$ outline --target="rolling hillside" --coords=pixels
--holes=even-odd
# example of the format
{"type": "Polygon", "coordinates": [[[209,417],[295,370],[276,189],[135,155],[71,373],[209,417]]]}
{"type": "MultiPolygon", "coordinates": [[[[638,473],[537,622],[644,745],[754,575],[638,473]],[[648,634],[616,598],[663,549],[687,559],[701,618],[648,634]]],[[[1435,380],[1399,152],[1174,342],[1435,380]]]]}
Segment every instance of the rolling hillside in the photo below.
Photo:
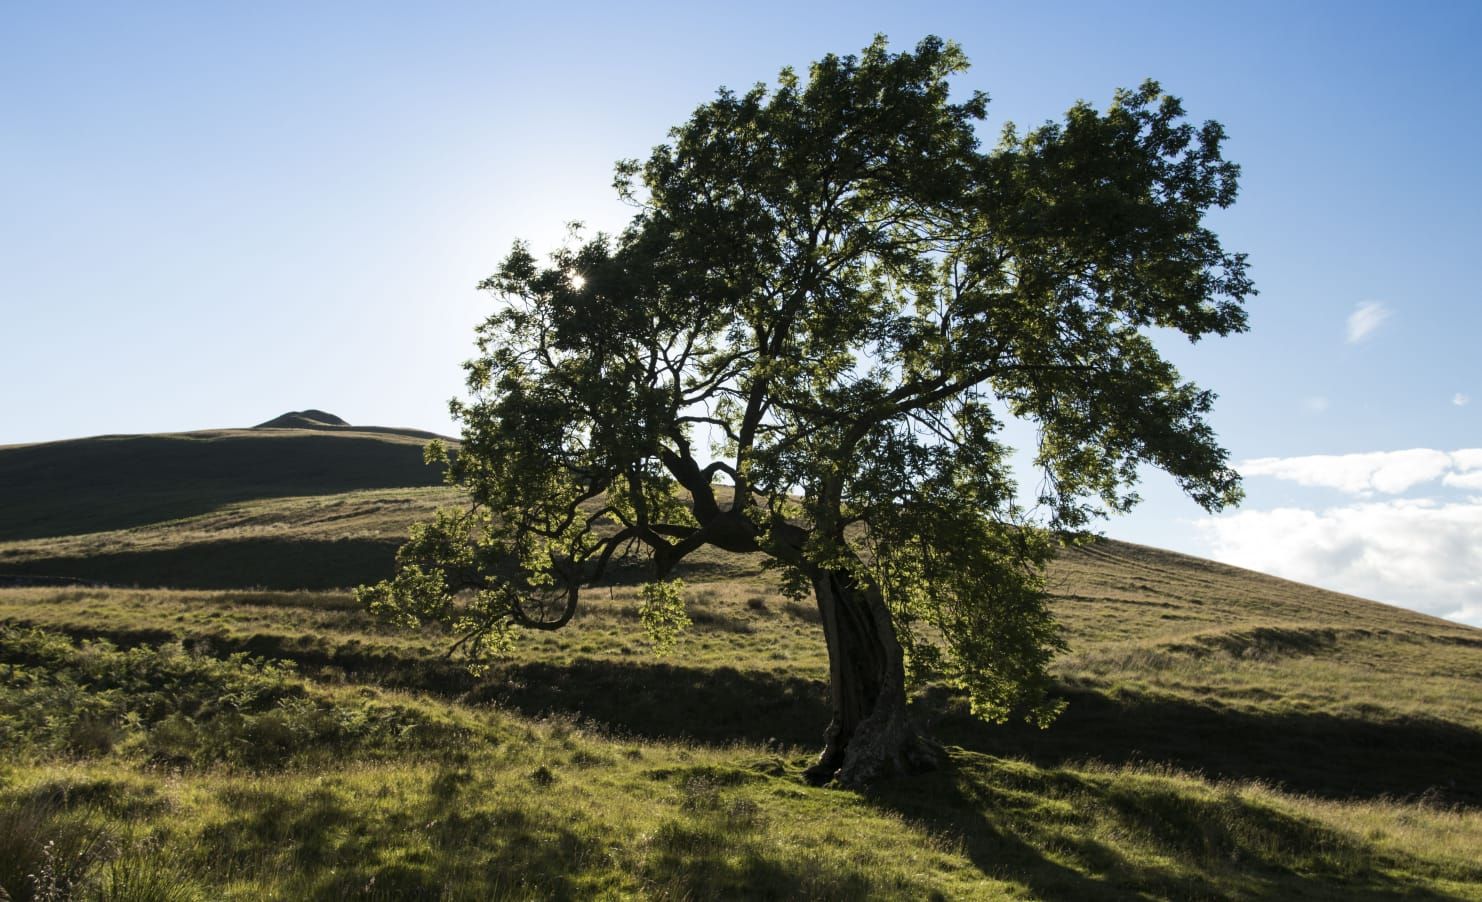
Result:
{"type": "Polygon", "coordinates": [[[289,413],[254,428],[148,435],[114,435],[38,444],[0,446],[0,542],[50,538],[124,530],[212,513],[231,503],[298,496],[321,496],[366,489],[440,486],[441,473],[424,464],[422,450],[433,433],[378,427],[354,427],[321,410],[289,413]]]}
{"type": "Polygon", "coordinates": [[[107,436],[41,444],[0,447],[0,584],[53,579],[128,585],[204,588],[259,586],[274,588],[328,588],[352,586],[390,569],[394,551],[409,522],[432,511],[447,495],[440,469],[424,464],[423,449],[434,434],[417,430],[350,426],[332,414],[312,409],[288,413],[252,428],[155,435],[107,436]]]}
{"type": "MultiPolygon", "coordinates": [[[[921,687],[913,709],[952,752],[948,770],[856,795],[799,783],[827,719],[825,658],[815,610],[780,596],[757,560],[712,553],[685,565],[692,625],[672,658],[654,657],[637,622],[636,571],[590,593],[568,629],[529,636],[505,662],[477,678],[446,657],[446,637],[396,629],[370,619],[340,587],[382,576],[408,523],[455,497],[421,466],[418,436],[360,431],[315,418],[324,427],[259,429],[0,449],[0,573],[76,576],[108,585],[0,589],[0,744],[16,750],[0,768],[0,860],[41,862],[38,836],[76,845],[101,830],[118,851],[84,875],[94,888],[157,881],[183,888],[177,898],[1371,898],[1482,898],[1482,631],[1196,558],[1109,540],[1065,551],[1050,575],[1055,608],[1070,647],[1054,668],[1067,711],[1050,729],[978,723],[946,688],[921,687]],[[44,454],[92,462],[93,482],[51,474],[55,513],[36,490],[21,516],[7,502],[44,454]],[[184,485],[170,478],[190,454],[198,464],[184,485]]],[[[22,880],[0,868],[0,888],[22,880]]]]}

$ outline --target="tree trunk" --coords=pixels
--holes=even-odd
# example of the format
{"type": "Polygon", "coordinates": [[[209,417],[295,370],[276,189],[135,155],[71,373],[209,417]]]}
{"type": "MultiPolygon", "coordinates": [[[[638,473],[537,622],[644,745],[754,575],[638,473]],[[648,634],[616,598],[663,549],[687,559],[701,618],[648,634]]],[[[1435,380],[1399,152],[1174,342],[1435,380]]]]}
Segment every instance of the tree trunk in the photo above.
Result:
{"type": "Polygon", "coordinates": [[[809,768],[804,777],[816,786],[835,781],[844,786],[860,786],[881,778],[933,769],[940,763],[940,748],[923,737],[907,715],[903,655],[888,611],[880,594],[845,571],[818,571],[811,575],[829,652],[832,719],[826,733],[826,746],[816,764],[809,768]]]}

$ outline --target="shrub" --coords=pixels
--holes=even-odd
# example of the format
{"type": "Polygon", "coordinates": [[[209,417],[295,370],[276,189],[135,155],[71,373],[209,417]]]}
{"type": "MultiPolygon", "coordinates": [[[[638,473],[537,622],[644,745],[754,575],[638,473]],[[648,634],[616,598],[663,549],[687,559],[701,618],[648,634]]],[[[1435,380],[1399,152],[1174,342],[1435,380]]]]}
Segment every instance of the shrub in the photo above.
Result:
{"type": "Polygon", "coordinates": [[[452,724],[433,721],[416,709],[383,703],[373,696],[334,695],[311,689],[297,674],[292,662],[271,661],[238,653],[222,659],[184,650],[178,643],[121,650],[103,640],[77,642],[45,631],[0,626],[0,746],[36,754],[107,755],[116,748],[142,752],[148,759],[177,766],[229,762],[257,768],[277,765],[304,754],[334,755],[350,750],[387,750],[448,744],[466,732],[452,724]]]}

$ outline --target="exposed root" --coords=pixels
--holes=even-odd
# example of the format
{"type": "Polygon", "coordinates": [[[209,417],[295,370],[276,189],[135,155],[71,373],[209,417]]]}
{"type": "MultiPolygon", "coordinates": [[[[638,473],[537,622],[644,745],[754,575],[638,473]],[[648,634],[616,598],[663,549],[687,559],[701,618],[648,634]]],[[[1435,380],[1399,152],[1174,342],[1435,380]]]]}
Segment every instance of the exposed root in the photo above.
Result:
{"type": "Polygon", "coordinates": [[[803,780],[813,786],[835,785],[845,788],[861,788],[886,779],[917,774],[939,769],[945,760],[945,752],[939,744],[921,734],[909,720],[902,716],[887,719],[884,729],[868,720],[844,744],[839,741],[837,728],[831,724],[827,744],[818,761],[804,772],[803,780]]]}

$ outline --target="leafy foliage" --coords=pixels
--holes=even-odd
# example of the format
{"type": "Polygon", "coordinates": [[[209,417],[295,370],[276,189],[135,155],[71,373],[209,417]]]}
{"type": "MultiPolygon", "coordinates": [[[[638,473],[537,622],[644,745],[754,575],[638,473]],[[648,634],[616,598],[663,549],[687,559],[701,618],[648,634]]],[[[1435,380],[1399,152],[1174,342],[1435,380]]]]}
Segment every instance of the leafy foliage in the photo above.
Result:
{"type": "MultiPolygon", "coordinates": [[[[465,430],[452,478],[469,490],[473,508],[420,529],[402,552],[400,576],[363,593],[375,609],[409,623],[438,622],[461,633],[474,656],[503,647],[510,624],[554,629],[572,616],[581,586],[599,578],[615,554],[644,553],[660,578],[701,546],[770,554],[794,589],[836,572],[887,611],[915,674],[938,674],[967,691],[978,715],[1001,720],[1018,706],[1041,722],[1054,714],[1045,668],[1058,643],[1038,576],[1054,541],[1136,501],[1137,468],[1147,462],[1170,472],[1197,503],[1212,510],[1239,499],[1239,481],[1205,421],[1214,395],[1183,380],[1152,343],[1153,329],[1178,331],[1192,340],[1244,330],[1243,299],[1252,292],[1243,255],[1227,253],[1201,217],[1234,201],[1238,168],[1221,157],[1221,126],[1187,124],[1180,103],[1153,82],[1116,94],[1106,112],[1078,103],[1062,121],[1021,132],[1010,124],[992,150],[981,148],[976,124],[987,116],[986,94],[951,100],[948,79],[968,67],[960,48],[933,37],[897,54],[880,38],[859,56],[825,56],[804,77],[785,69],[776,85],[718,92],[645,161],[619,162],[615,186],[637,209],[623,233],[574,239],[544,262],[519,243],[484,285],[501,303],[478,331],[478,356],[467,364],[470,400],[452,405],[465,430]],[[1021,507],[1002,431],[1014,418],[1035,425],[1041,485],[1034,509],[1021,507]]],[[[676,622],[672,591],[655,589],[643,616],[658,638],[676,622]]]]}
{"type": "Polygon", "coordinates": [[[116,749],[133,751],[161,764],[192,765],[227,762],[256,767],[280,765],[298,756],[377,746],[433,745],[454,737],[457,728],[428,721],[413,710],[359,700],[346,704],[309,691],[290,661],[267,661],[239,653],[220,659],[187,652],[177,644],[121,650],[105,640],[75,642],[51,632],[0,625],[0,744],[14,753],[104,755],[116,749]]]}
{"type": "Polygon", "coordinates": [[[639,606],[639,616],[658,654],[667,654],[673,650],[679,634],[692,623],[684,608],[684,581],[678,579],[645,584],[641,590],[641,600],[639,606]]]}

